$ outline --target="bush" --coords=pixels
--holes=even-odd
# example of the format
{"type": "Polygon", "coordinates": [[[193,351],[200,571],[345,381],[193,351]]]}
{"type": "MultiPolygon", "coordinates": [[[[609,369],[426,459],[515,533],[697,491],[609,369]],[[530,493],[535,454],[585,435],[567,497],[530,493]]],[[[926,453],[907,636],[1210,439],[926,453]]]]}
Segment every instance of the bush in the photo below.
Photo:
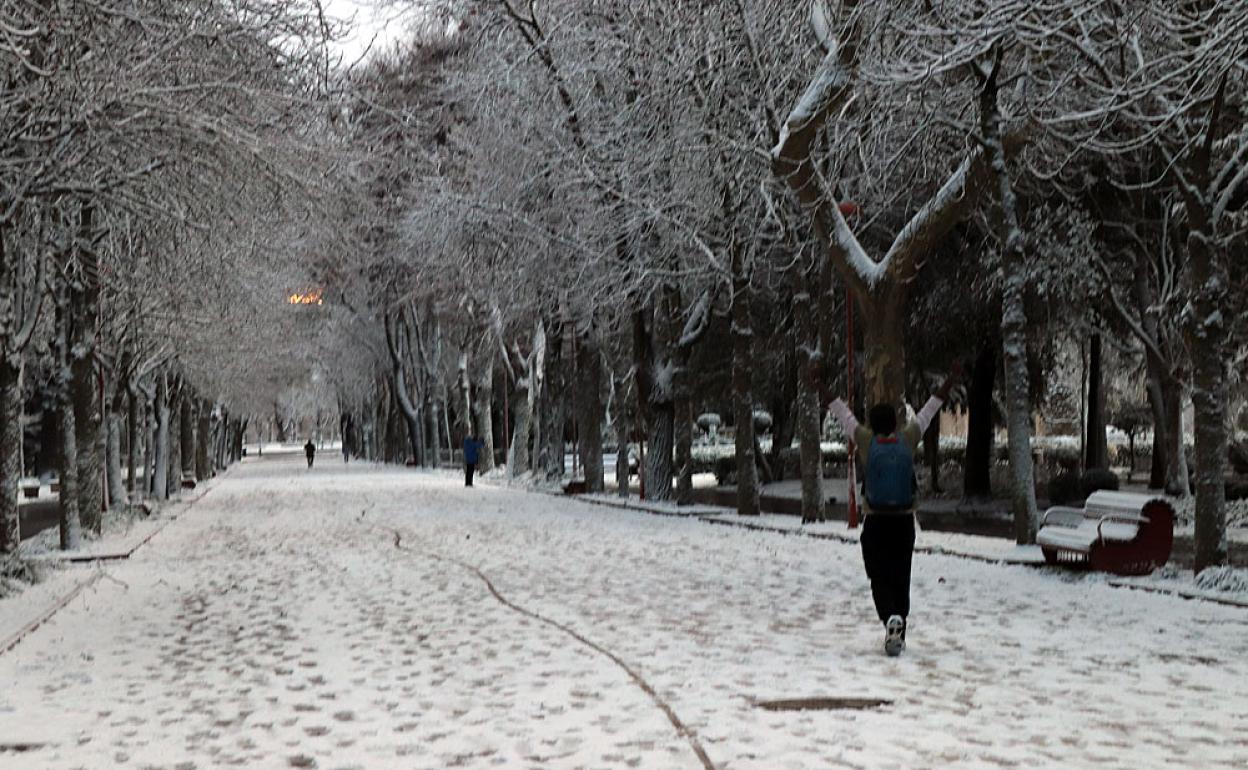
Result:
{"type": "Polygon", "coordinates": [[[1077,474],[1068,471],[1057,475],[1050,480],[1048,487],[1049,502],[1053,505],[1070,505],[1081,502],[1080,489],[1080,480],[1077,474]]]}
{"type": "Polygon", "coordinates": [[[1108,469],[1089,469],[1080,480],[1080,489],[1084,500],[1094,492],[1104,490],[1117,491],[1120,487],[1117,475],[1108,469]]]}

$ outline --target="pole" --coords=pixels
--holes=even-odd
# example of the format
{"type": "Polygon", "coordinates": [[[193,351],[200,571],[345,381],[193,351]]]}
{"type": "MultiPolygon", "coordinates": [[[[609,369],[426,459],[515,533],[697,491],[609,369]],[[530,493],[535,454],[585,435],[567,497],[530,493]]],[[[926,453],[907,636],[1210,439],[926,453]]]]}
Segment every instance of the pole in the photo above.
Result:
{"type": "MultiPolygon", "coordinates": [[[[847,289],[846,296],[847,360],[847,398],[851,411],[854,406],[854,384],[855,356],[853,295],[851,290],[847,289]]],[[[859,522],[856,484],[856,449],[852,435],[847,438],[848,456],[848,468],[847,472],[848,492],[847,499],[848,529],[857,529],[859,522]]]]}

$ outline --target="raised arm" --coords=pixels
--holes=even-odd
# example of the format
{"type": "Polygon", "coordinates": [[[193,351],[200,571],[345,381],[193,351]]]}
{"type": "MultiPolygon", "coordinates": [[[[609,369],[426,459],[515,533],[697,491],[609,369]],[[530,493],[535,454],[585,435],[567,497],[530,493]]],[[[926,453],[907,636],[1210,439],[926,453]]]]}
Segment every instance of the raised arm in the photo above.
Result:
{"type": "Polygon", "coordinates": [[[846,438],[852,441],[859,423],[853,413],[842,399],[838,398],[833,401],[829,407],[832,414],[838,421],[846,438]]]}
{"type": "Polygon", "coordinates": [[[946,402],[953,387],[960,381],[962,374],[962,367],[960,362],[955,361],[948,376],[934,395],[930,397],[916,416],[916,421],[920,428],[920,433],[925,433],[942,406],[946,402]]]}

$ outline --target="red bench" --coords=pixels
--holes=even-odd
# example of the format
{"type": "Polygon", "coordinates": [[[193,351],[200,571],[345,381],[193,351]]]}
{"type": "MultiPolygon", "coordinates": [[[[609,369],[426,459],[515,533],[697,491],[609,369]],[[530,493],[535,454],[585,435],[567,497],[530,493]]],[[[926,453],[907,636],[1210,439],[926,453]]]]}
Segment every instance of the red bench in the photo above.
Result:
{"type": "Polygon", "coordinates": [[[1045,512],[1036,538],[1048,563],[1089,568],[1121,575],[1145,575],[1169,561],[1173,543],[1174,509],[1167,500],[1149,495],[1108,491],[1098,491],[1089,496],[1083,508],[1055,507],[1045,512]]]}

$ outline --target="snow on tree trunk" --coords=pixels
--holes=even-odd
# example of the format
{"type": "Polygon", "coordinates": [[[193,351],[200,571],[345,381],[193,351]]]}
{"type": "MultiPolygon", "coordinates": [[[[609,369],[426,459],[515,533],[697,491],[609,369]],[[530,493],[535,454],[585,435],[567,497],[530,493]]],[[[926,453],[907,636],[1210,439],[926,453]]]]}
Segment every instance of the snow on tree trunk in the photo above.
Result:
{"type": "Polygon", "coordinates": [[[1002,303],[1002,338],[1004,349],[1007,423],[1012,505],[1016,543],[1034,543],[1039,521],[1034,484],[1034,470],[1031,449],[1031,411],[1027,362],[1025,295],[1027,268],[1023,234],[1017,212],[1017,201],[1008,168],[1001,125],[997,78],[1000,58],[985,79],[980,96],[980,124],[989,166],[996,183],[1000,216],[999,235],[1002,246],[1001,267],[1004,287],[1002,303]]]}
{"type": "Polygon", "coordinates": [[[532,434],[531,429],[531,421],[533,397],[529,374],[518,378],[516,383],[514,405],[512,410],[513,432],[508,449],[507,470],[511,478],[519,477],[530,470],[530,457],[529,446],[532,434]]]}
{"type": "Polygon", "coordinates": [[[80,502],[77,455],[78,455],[73,404],[68,398],[62,397],[59,404],[60,430],[61,437],[60,502],[61,509],[60,526],[60,544],[62,549],[69,550],[77,549],[81,545],[82,521],[79,508],[80,502]]]}
{"type": "Polygon", "coordinates": [[[472,425],[472,396],[468,353],[466,349],[459,354],[457,366],[455,422],[456,443],[451,445],[453,450],[456,445],[462,446],[463,440],[473,432],[472,425]]]}
{"type": "Polygon", "coordinates": [[[735,250],[732,262],[732,287],[731,334],[733,350],[732,377],[735,434],[737,513],[744,516],[754,516],[760,513],[760,495],[753,414],[754,404],[752,381],[753,369],[753,332],[750,315],[751,277],[740,247],[735,250]]]}
{"type": "Polygon", "coordinates": [[[77,463],[79,492],[79,508],[83,528],[97,533],[101,531],[104,499],[105,443],[100,401],[94,364],[89,358],[75,356],[71,364],[70,396],[73,409],[76,434],[77,463]]]}
{"type": "Polygon", "coordinates": [[[1194,207],[1189,202],[1188,211],[1194,226],[1188,238],[1188,252],[1190,257],[1191,299],[1187,324],[1187,336],[1192,362],[1192,401],[1194,409],[1195,515],[1194,545],[1195,549],[1194,570],[1198,573],[1207,568],[1228,564],[1228,551],[1225,486],[1229,440],[1227,407],[1229,374],[1228,363],[1232,357],[1229,347],[1230,331],[1226,300],[1229,278],[1224,255],[1217,252],[1212,235],[1206,230],[1208,220],[1200,215],[1192,216],[1194,207]]]}
{"type": "Polygon", "coordinates": [[[508,474],[512,479],[522,475],[533,469],[534,448],[540,444],[540,425],[535,424],[540,417],[536,412],[537,400],[540,394],[541,378],[545,362],[546,335],[543,324],[539,321],[535,326],[532,349],[528,356],[522,356],[516,349],[514,368],[517,374],[513,412],[513,433],[508,450],[508,474]]]}
{"type": "Polygon", "coordinates": [[[485,473],[494,469],[494,431],[492,410],[493,396],[494,366],[488,357],[482,357],[476,371],[477,375],[475,392],[476,398],[475,414],[476,418],[476,436],[483,444],[478,455],[478,472],[485,473]]]}
{"type": "Polygon", "coordinates": [[[995,335],[981,349],[973,365],[968,390],[968,430],[963,464],[964,476],[964,499],[968,501],[986,501],[992,498],[991,478],[994,450],[994,428],[993,421],[994,399],[993,395],[997,373],[996,346],[1001,343],[995,335]]]}
{"type": "Polygon", "coordinates": [[[127,504],[128,498],[122,472],[122,449],[121,442],[123,430],[123,415],[111,410],[106,417],[106,468],[108,488],[109,507],[121,507],[127,504]]]}
{"type": "Polygon", "coordinates": [[[1109,465],[1106,418],[1106,399],[1103,378],[1103,359],[1101,334],[1093,333],[1090,342],[1086,419],[1086,439],[1084,465],[1085,469],[1107,469],[1109,465]]]}
{"type": "Polygon", "coordinates": [[[0,348],[0,559],[16,553],[20,538],[20,523],[17,490],[22,471],[20,467],[21,417],[22,394],[20,384],[20,358],[7,355],[7,351],[0,348]],[[15,357],[19,365],[14,365],[15,357]]]}
{"type": "Polygon", "coordinates": [[[592,326],[589,332],[579,337],[577,349],[578,395],[577,400],[577,417],[579,449],[587,492],[601,493],[605,487],[602,428],[604,411],[603,398],[603,377],[604,365],[601,348],[592,326]]]}

